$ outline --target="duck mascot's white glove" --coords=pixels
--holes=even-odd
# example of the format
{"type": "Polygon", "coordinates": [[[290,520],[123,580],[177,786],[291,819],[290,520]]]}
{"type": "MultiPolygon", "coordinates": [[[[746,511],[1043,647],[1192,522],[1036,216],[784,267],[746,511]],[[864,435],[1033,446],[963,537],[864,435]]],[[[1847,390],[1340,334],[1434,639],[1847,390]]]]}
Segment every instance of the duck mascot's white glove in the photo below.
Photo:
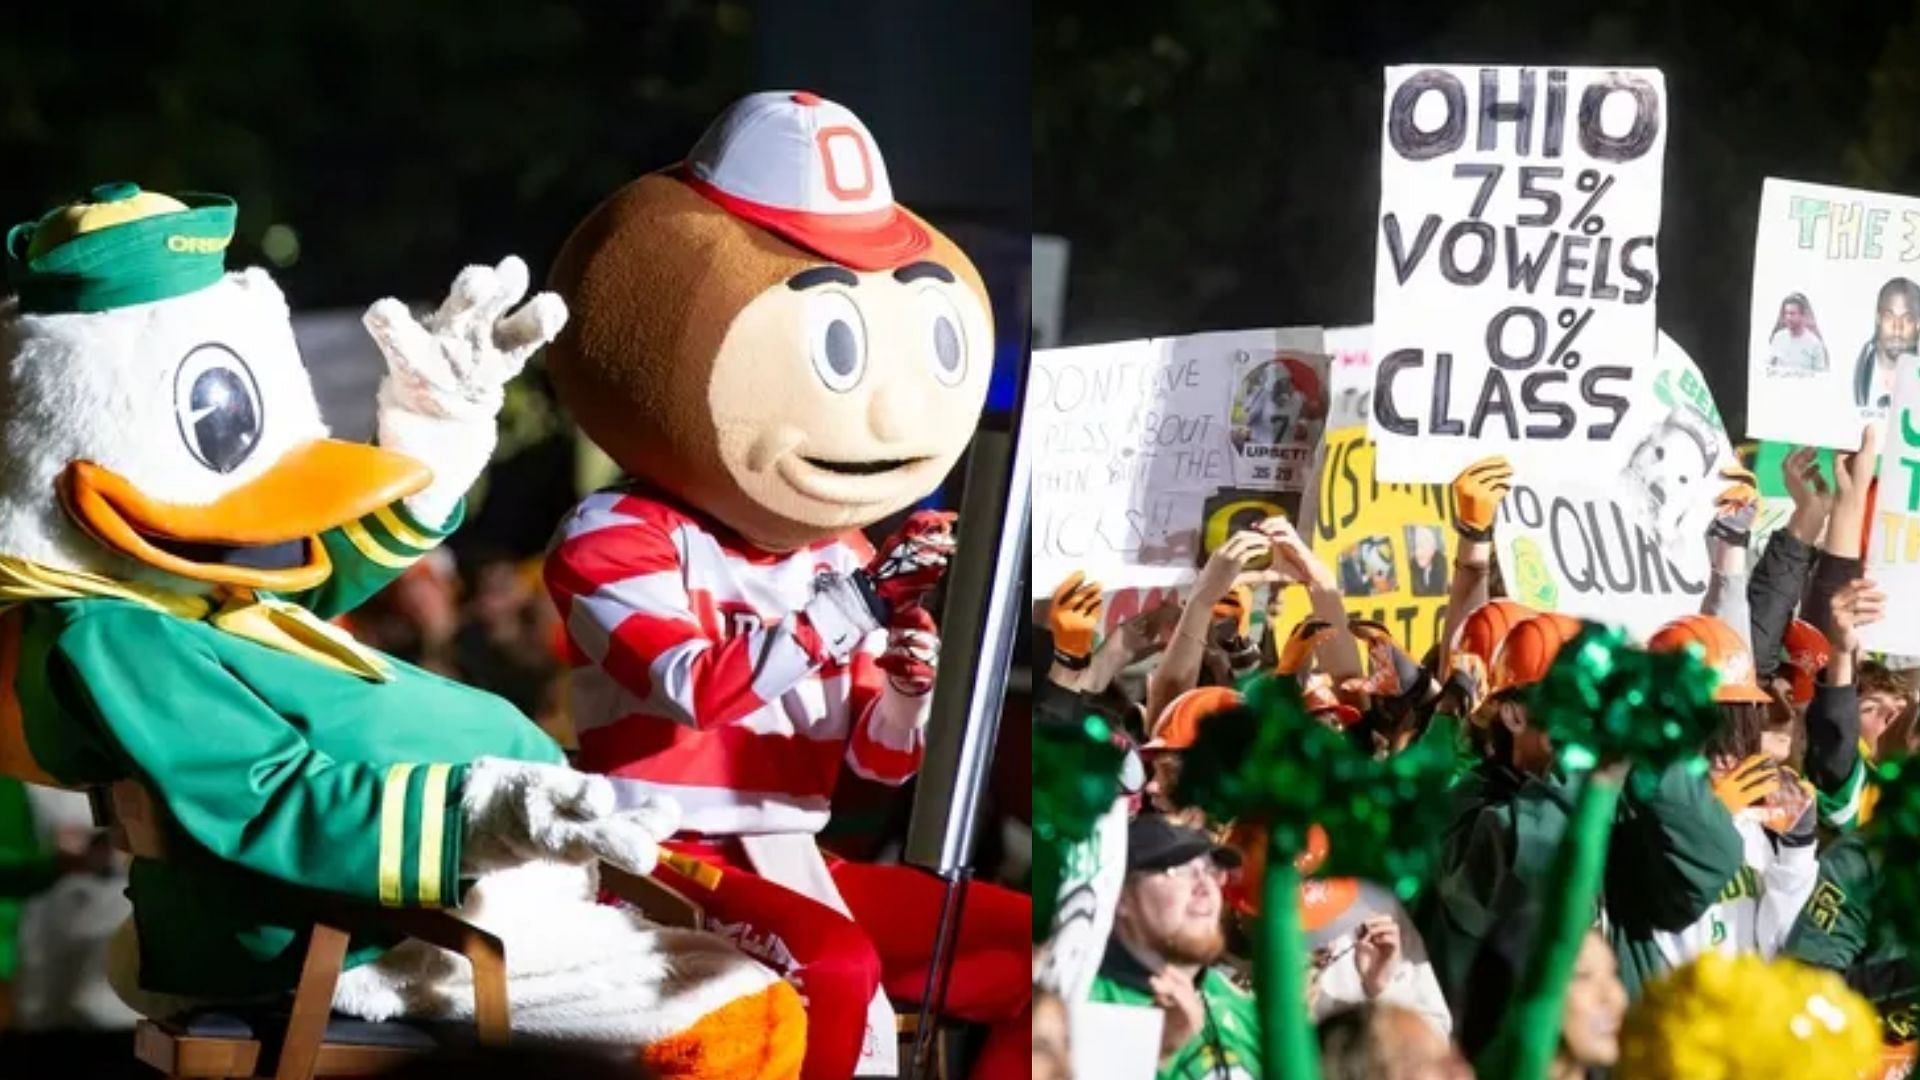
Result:
{"type": "Polygon", "coordinates": [[[618,808],[613,787],[605,777],[589,775],[561,766],[486,757],[475,759],[468,770],[461,799],[466,825],[462,854],[463,871],[475,875],[536,860],[549,860],[580,864],[603,860],[635,874],[649,874],[658,859],[658,842],[672,835],[681,819],[678,805],[669,798],[653,797],[635,806],[618,808]]]}
{"type": "Polygon", "coordinates": [[[390,366],[378,392],[378,440],[381,447],[405,454],[430,466],[435,477],[429,487],[405,500],[406,509],[425,526],[442,527],[487,465],[494,450],[505,385],[519,374],[530,355],[557,336],[568,316],[565,305],[558,295],[543,291],[511,314],[507,312],[526,295],[530,275],[522,259],[510,255],[495,267],[470,266],[460,273],[442,307],[423,321],[416,321],[402,302],[389,297],[373,304],[362,319],[390,366]]]}

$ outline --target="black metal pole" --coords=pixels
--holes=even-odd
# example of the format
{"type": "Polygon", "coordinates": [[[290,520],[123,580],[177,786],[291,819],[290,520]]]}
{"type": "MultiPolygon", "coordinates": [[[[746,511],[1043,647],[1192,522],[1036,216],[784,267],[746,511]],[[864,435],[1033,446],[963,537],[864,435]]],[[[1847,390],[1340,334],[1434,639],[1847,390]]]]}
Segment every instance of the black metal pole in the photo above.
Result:
{"type": "Polygon", "coordinates": [[[942,874],[945,888],[927,982],[920,1004],[913,1056],[908,1075],[915,1078],[934,1077],[931,1059],[938,1018],[943,1011],[952,968],[952,953],[958,932],[971,872],[963,866],[950,874],[942,874]]]}
{"type": "Polygon", "coordinates": [[[974,440],[960,506],[956,552],[947,576],[941,622],[942,647],[922,768],[917,783],[904,860],[935,873],[946,885],[925,995],[922,999],[910,1075],[926,1077],[938,1013],[944,1005],[966,891],[977,820],[986,789],[1018,627],[1028,615],[1023,589],[1029,542],[1031,460],[1020,428],[1027,377],[1023,366],[1011,414],[1000,422],[984,424],[974,440]]]}

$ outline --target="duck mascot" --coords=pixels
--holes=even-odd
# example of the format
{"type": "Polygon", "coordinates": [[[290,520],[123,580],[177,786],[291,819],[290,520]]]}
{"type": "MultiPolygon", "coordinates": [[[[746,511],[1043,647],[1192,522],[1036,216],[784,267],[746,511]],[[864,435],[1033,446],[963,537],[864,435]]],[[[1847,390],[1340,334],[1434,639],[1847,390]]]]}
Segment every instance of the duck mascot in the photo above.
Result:
{"type": "MultiPolygon", "coordinates": [[[[751,94],[725,110],[679,166],[632,181],[592,212],[565,244],[552,277],[572,316],[546,357],[555,388],[583,430],[632,479],[588,497],[559,528],[545,573],[571,642],[573,716],[584,767],[610,776],[622,807],[670,796],[684,808],[683,833],[667,846],[720,872],[711,886],[662,870],[702,902],[710,924],[791,978],[808,1003],[807,1078],[887,1073],[894,1038],[888,999],[917,1002],[924,996],[943,884],[918,870],[825,859],[815,844],[843,766],[866,779],[900,785],[919,769],[939,641],[924,603],[952,552],[951,515],[918,511],[876,552],[859,530],[922,501],[948,473],[973,435],[990,376],[994,332],[982,278],[956,244],[893,201],[884,162],[868,130],[849,110],[808,92],[751,94]]],[[[975,1076],[1025,1074],[1031,978],[1030,903],[1023,895],[982,883],[968,889],[946,1006],[952,1016],[993,1026],[975,1076]]]]}
{"type": "MultiPolygon", "coordinates": [[[[545,293],[510,313],[528,287],[520,259],[465,270],[440,310],[418,323],[397,300],[376,303],[365,319],[390,365],[378,398],[379,447],[329,440],[294,338],[286,299],[263,270],[224,270],[237,208],[224,196],[170,196],[113,183],[7,234],[12,296],[0,310],[0,690],[0,769],[34,782],[80,787],[133,780],[145,786],[175,837],[165,861],[137,859],[131,870],[132,932],[123,932],[115,986],[140,1011],[159,1017],[210,1002],[274,1001],[296,985],[316,892],[396,907],[454,907],[504,940],[515,1034],[627,1046],[654,1076],[793,1076],[804,1046],[804,1017],[789,985],[714,934],[660,928],[595,901],[598,860],[646,873],[679,814],[669,799],[618,800],[608,781],[568,769],[557,746],[507,703],[374,652],[322,621],[348,611],[420,558],[461,521],[462,495],[489,459],[504,385],[567,319],[563,302],[545,293]]],[[[361,1019],[470,1017],[470,969],[429,945],[355,938],[334,1002],[337,1010],[361,1019]]]]}

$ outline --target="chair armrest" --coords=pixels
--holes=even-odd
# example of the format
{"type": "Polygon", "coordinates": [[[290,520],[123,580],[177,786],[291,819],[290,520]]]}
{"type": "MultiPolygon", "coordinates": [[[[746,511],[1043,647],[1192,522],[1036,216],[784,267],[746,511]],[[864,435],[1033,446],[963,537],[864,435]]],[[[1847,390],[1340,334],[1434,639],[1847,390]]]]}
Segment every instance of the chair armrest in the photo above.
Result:
{"type": "Polygon", "coordinates": [[[636,908],[651,920],[664,926],[699,930],[704,924],[704,912],[701,906],[682,893],[654,877],[634,875],[610,864],[602,863],[600,867],[601,886],[607,891],[636,908]]]}
{"type": "Polygon", "coordinates": [[[366,921],[464,956],[472,965],[475,999],[475,1027],[479,1042],[486,1046],[505,1046],[510,1039],[510,1015],[507,991],[507,971],[503,944],[497,936],[448,911],[422,908],[404,909],[374,909],[368,913],[366,921]]]}

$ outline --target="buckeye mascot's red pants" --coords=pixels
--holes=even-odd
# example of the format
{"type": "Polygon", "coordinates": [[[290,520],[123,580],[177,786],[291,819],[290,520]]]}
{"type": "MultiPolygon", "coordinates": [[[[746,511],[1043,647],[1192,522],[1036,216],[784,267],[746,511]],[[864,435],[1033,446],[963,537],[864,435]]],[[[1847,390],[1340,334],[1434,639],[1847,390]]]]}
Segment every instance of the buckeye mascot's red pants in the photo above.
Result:
{"type": "MultiPolygon", "coordinates": [[[[808,1022],[804,1080],[843,1080],[852,1075],[862,1048],[869,1004],[878,986],[897,1002],[919,1002],[925,992],[945,886],[938,878],[910,867],[861,864],[827,857],[828,870],[854,918],[754,874],[737,844],[723,839],[673,840],[662,846],[723,868],[712,888],[660,864],[655,875],[704,907],[709,929],[721,929],[751,955],[783,973],[804,997],[808,1022]]],[[[1022,894],[990,884],[968,884],[945,1004],[945,1016],[991,1026],[987,1045],[971,1075],[978,1080],[1022,1077],[1030,1073],[1031,901],[1022,894]]]]}

